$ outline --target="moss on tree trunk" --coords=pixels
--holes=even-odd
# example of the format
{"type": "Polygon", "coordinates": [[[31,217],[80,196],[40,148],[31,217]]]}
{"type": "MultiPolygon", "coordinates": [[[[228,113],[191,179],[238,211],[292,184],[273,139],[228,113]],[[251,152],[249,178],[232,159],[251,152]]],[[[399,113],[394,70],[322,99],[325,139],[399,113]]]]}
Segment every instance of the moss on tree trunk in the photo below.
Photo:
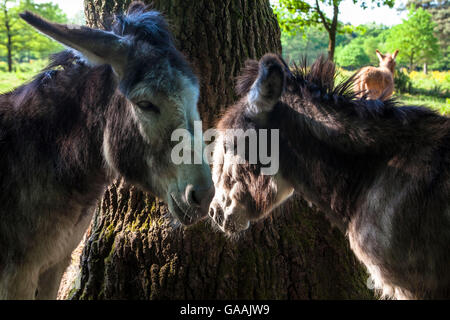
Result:
{"type": "MultiPolygon", "coordinates": [[[[72,298],[79,299],[328,299],[373,298],[373,293],[366,288],[367,275],[348,247],[348,242],[340,232],[332,228],[322,214],[311,209],[300,199],[292,200],[266,220],[255,225],[238,239],[228,239],[205,222],[189,228],[173,228],[164,217],[168,212],[164,204],[156,199],[118,181],[109,187],[95,215],[92,231],[81,258],[81,273],[79,286],[71,291],[72,298]]],[[[281,52],[280,30],[267,0],[186,1],[182,0],[152,1],[169,19],[179,49],[185,53],[201,78],[201,95],[199,108],[206,127],[211,126],[225,108],[235,100],[234,79],[247,58],[260,58],[265,52],[281,52]]],[[[115,0],[85,0],[87,21],[90,25],[100,27],[106,24],[111,13],[123,11],[131,1],[115,0]]]]}

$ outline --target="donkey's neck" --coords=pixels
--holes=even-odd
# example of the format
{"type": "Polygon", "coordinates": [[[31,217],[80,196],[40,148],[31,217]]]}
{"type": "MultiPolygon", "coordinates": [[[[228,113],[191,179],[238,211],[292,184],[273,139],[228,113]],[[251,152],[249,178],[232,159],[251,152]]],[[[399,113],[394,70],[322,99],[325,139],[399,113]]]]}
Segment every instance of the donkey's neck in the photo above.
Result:
{"type": "Polygon", "coordinates": [[[380,67],[379,68],[388,73],[394,74],[394,68],[392,68],[394,67],[390,68],[386,65],[380,65],[380,67]]]}
{"type": "Polygon", "coordinates": [[[108,117],[116,107],[116,104],[125,99],[117,90],[117,82],[111,67],[105,65],[97,67],[83,66],[84,83],[79,86],[81,100],[76,101],[76,96],[68,98],[79,105],[74,107],[78,115],[71,119],[71,123],[67,124],[71,129],[66,132],[58,143],[65,146],[65,150],[59,154],[63,169],[60,174],[67,179],[66,183],[69,187],[72,179],[80,180],[74,185],[84,201],[97,201],[112,177],[105,162],[103,148],[108,117]],[[78,177],[72,176],[73,171],[78,171],[78,177]]]}
{"type": "MultiPolygon", "coordinates": [[[[282,102],[276,106],[268,118],[270,123],[269,128],[280,128],[280,169],[284,177],[290,181],[298,192],[325,212],[340,228],[345,230],[360,196],[373,182],[378,168],[386,163],[398,152],[406,147],[410,148],[414,147],[415,135],[424,133],[416,123],[420,118],[437,118],[434,113],[420,109],[403,109],[394,110],[380,102],[359,102],[354,105],[341,103],[340,106],[321,103],[316,104],[310,99],[304,102],[295,110],[282,102]]],[[[422,136],[420,144],[424,142],[422,136]]]]}
{"type": "Polygon", "coordinates": [[[296,191],[326,214],[341,230],[345,231],[347,224],[351,217],[352,207],[357,198],[360,185],[362,171],[368,167],[360,168],[366,159],[369,163],[371,160],[363,156],[352,157],[338,150],[331,147],[317,138],[314,132],[315,128],[308,121],[312,121],[285,105],[278,105],[270,116],[271,128],[280,128],[280,171],[283,177],[293,185],[296,191]]]}
{"type": "Polygon", "coordinates": [[[23,180],[46,182],[40,188],[53,188],[65,195],[70,195],[76,203],[85,205],[92,204],[100,197],[106,185],[110,180],[102,152],[103,134],[106,124],[105,117],[113,107],[111,102],[118,97],[115,78],[109,66],[92,67],[70,60],[68,62],[50,69],[37,76],[32,82],[16,90],[7,96],[8,100],[12,106],[7,112],[14,120],[14,125],[19,127],[20,137],[16,136],[11,142],[17,150],[17,154],[25,154],[33,158],[26,160],[36,166],[31,172],[47,172],[47,179],[38,179],[31,176],[23,180]]]}
{"type": "Polygon", "coordinates": [[[340,94],[339,90],[327,93],[317,89],[312,90],[307,87],[302,93],[303,97],[299,99],[297,95],[287,95],[283,102],[292,107],[292,115],[283,121],[292,121],[295,127],[301,127],[316,139],[327,145],[344,153],[362,155],[366,154],[389,155],[393,154],[426,130],[430,133],[435,125],[439,124],[442,119],[429,109],[412,106],[398,107],[394,101],[366,100],[357,100],[346,94],[340,94]]]}

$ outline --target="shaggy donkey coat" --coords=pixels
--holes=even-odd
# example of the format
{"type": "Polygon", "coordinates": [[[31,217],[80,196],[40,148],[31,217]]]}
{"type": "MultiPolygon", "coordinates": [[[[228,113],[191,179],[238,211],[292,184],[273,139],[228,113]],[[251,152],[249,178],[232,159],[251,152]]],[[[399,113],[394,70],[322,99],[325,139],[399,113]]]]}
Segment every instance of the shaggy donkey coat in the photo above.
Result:
{"type": "Polygon", "coordinates": [[[41,31],[77,50],[66,51],[54,56],[50,65],[30,83],[0,97],[0,299],[55,299],[63,272],[69,263],[71,253],[80,241],[91,220],[94,207],[110,180],[121,175],[127,181],[166,200],[172,213],[185,224],[191,224],[206,215],[214,191],[209,165],[174,165],[170,157],[174,142],[170,140],[172,131],[181,128],[193,134],[193,122],[200,120],[196,105],[198,96],[198,82],[184,58],[175,48],[165,21],[158,12],[148,10],[141,2],[131,4],[126,16],[119,16],[112,31],[95,30],[84,27],[71,27],[50,23],[30,13],[22,14],[23,18],[41,31]]]}
{"type": "Polygon", "coordinates": [[[216,195],[210,207],[210,215],[224,232],[232,234],[249,228],[249,222],[261,219],[276,206],[289,197],[293,189],[324,212],[330,220],[348,236],[352,250],[369,271],[375,282],[375,286],[386,296],[410,299],[450,298],[450,119],[427,109],[415,106],[396,106],[393,101],[355,99],[352,91],[353,79],[334,87],[335,65],[321,58],[310,67],[295,68],[292,73],[280,57],[270,54],[263,57],[260,62],[250,60],[238,82],[238,92],[244,96],[236,105],[229,108],[218,125],[221,135],[214,150],[213,179],[216,186],[216,195]],[[280,172],[274,176],[264,176],[260,174],[261,165],[237,164],[235,152],[227,146],[234,137],[229,137],[224,129],[257,128],[280,129],[280,172]]]}

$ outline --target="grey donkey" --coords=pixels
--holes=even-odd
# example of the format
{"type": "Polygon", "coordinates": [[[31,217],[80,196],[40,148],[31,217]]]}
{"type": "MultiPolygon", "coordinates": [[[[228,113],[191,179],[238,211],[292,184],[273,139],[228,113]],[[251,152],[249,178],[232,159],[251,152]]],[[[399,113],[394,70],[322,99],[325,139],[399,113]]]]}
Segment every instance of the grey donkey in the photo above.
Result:
{"type": "Polygon", "coordinates": [[[64,270],[70,262],[70,254],[80,241],[92,218],[93,208],[112,179],[120,176],[130,183],[165,200],[168,204],[170,212],[184,224],[192,224],[206,216],[214,191],[210,168],[206,163],[175,165],[171,160],[173,145],[170,134],[177,129],[185,129],[194,136],[194,121],[200,121],[197,105],[200,84],[186,60],[176,49],[166,23],[160,13],[151,10],[142,3],[136,2],[131,4],[126,15],[118,16],[110,31],[93,30],[87,27],[70,26],[51,23],[29,12],[22,13],[21,17],[41,32],[71,48],[54,56],[51,65],[30,82],[9,93],[0,96],[0,279],[0,299],[55,299],[64,270]]]}
{"type": "Polygon", "coordinates": [[[369,271],[379,292],[385,297],[404,299],[441,299],[450,297],[450,119],[425,108],[414,106],[398,106],[392,101],[357,99],[352,91],[354,77],[335,87],[335,65],[324,59],[317,60],[309,69],[305,65],[290,70],[279,56],[268,54],[258,61],[249,61],[238,83],[238,91],[243,97],[237,104],[229,108],[218,125],[220,135],[214,150],[213,172],[216,194],[210,206],[210,215],[220,229],[229,234],[235,234],[247,229],[252,221],[261,220],[292,195],[294,191],[325,213],[331,222],[347,235],[352,250],[369,271]],[[236,137],[230,136],[226,129],[279,129],[279,172],[274,175],[262,175],[263,163],[239,163],[239,156],[231,146],[236,137]]]}

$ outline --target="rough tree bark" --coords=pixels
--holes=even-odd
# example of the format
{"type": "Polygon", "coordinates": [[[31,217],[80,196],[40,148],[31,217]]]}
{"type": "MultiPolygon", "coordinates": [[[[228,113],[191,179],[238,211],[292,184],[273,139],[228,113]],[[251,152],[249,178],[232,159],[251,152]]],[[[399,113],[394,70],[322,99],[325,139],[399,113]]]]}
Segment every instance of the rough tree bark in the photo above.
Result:
{"type": "MultiPolygon", "coordinates": [[[[76,286],[71,292],[71,298],[78,299],[284,299],[373,298],[372,292],[366,288],[367,275],[348,247],[347,241],[340,232],[332,228],[321,213],[315,212],[299,199],[292,200],[270,218],[253,226],[251,230],[238,239],[231,240],[213,229],[207,221],[189,228],[173,228],[163,216],[168,212],[163,203],[118,181],[108,189],[95,215],[90,235],[81,258],[81,270],[76,286]]],[[[178,46],[188,57],[201,77],[201,98],[199,106],[206,127],[211,125],[225,107],[234,101],[234,79],[247,58],[260,58],[265,52],[281,52],[279,27],[267,0],[235,0],[211,1],[159,0],[152,3],[169,18],[178,46]]],[[[130,0],[84,0],[88,24],[95,26],[104,26],[110,13],[124,11],[130,0]]]]}

